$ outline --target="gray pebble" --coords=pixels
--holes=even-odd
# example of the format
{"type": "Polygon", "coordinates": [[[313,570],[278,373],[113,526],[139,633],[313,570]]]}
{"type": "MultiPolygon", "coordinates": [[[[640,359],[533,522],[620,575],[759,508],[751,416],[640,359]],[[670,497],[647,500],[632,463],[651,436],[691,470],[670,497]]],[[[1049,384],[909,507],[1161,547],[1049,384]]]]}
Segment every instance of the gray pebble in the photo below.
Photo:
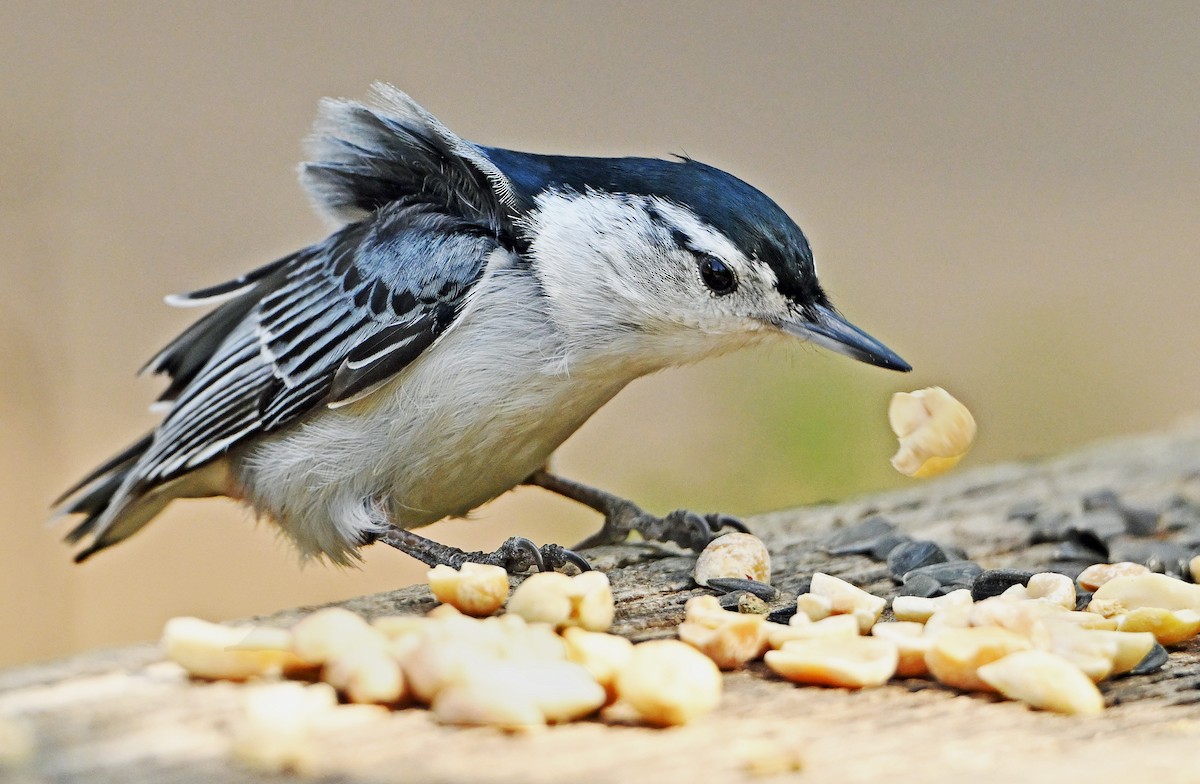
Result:
{"type": "Polygon", "coordinates": [[[1127,675],[1143,675],[1153,673],[1161,669],[1168,662],[1168,651],[1160,644],[1156,643],[1150,651],[1135,667],[1128,671],[1127,675]]]}
{"type": "Polygon", "coordinates": [[[977,602],[990,597],[999,595],[1013,585],[1026,585],[1035,572],[1015,569],[1001,569],[983,571],[971,582],[972,599],[977,602]]]}
{"type": "Polygon", "coordinates": [[[1032,522],[1041,509],[1042,505],[1038,499],[1027,499],[1011,505],[1007,512],[1007,519],[1014,520],[1023,520],[1027,522],[1032,522]]]}
{"type": "Polygon", "coordinates": [[[1162,530],[1174,532],[1200,528],[1200,509],[1187,505],[1176,505],[1166,508],[1161,514],[1159,523],[1162,530]]]}
{"type": "Polygon", "coordinates": [[[1126,532],[1131,535],[1138,536],[1151,536],[1158,532],[1160,516],[1158,511],[1154,508],[1142,506],[1125,506],[1121,510],[1125,518],[1126,524],[1126,532]]]}
{"type": "Polygon", "coordinates": [[[1081,499],[1081,504],[1084,511],[1101,510],[1115,510],[1119,508],[1121,503],[1120,498],[1116,492],[1108,488],[1104,488],[1089,492],[1083,495],[1081,499]]]}
{"type": "Polygon", "coordinates": [[[1080,562],[1085,562],[1085,567],[1097,563],[1108,563],[1109,559],[1106,547],[1100,550],[1090,544],[1086,544],[1073,540],[1062,543],[1056,550],[1052,556],[1055,561],[1080,562]]]}
{"type": "Polygon", "coordinates": [[[1044,510],[1036,514],[1032,522],[1033,529],[1031,535],[1031,542],[1035,544],[1040,543],[1061,541],[1065,539],[1070,518],[1064,513],[1060,511],[1044,510]]]}
{"type": "Polygon", "coordinates": [[[1091,602],[1093,596],[1093,592],[1077,588],[1075,610],[1078,611],[1085,611],[1091,602]]]}
{"type": "Polygon", "coordinates": [[[872,558],[878,561],[886,561],[891,552],[897,547],[903,544],[913,541],[912,537],[901,533],[896,532],[885,536],[878,539],[875,544],[867,554],[872,558]]]}
{"type": "Polygon", "coordinates": [[[1143,564],[1155,572],[1167,574],[1174,577],[1181,577],[1189,572],[1188,563],[1193,554],[1193,549],[1171,542],[1130,537],[1122,537],[1110,542],[1110,556],[1113,561],[1130,561],[1143,564]]]}
{"type": "Polygon", "coordinates": [[[924,597],[928,598],[936,596],[941,592],[942,585],[936,578],[925,574],[910,574],[899,589],[899,595],[924,597]]]}
{"type": "Polygon", "coordinates": [[[1071,518],[1067,527],[1067,536],[1090,534],[1102,543],[1126,533],[1126,519],[1124,515],[1114,509],[1103,509],[1086,512],[1079,516],[1071,518]]]}
{"type": "Polygon", "coordinates": [[[872,515],[853,525],[837,532],[827,540],[822,549],[832,555],[863,554],[872,550],[878,540],[895,532],[895,526],[885,518],[879,515],[872,515]]]}
{"type": "Polygon", "coordinates": [[[934,542],[925,540],[919,540],[902,544],[894,548],[887,557],[887,568],[892,579],[899,583],[904,581],[904,576],[913,570],[924,566],[947,561],[947,556],[940,546],[934,542]]]}
{"type": "Polygon", "coordinates": [[[962,561],[969,560],[968,556],[965,550],[959,547],[950,545],[942,545],[943,552],[947,555],[947,561],[962,561]]]}
{"type": "Polygon", "coordinates": [[[1072,579],[1077,579],[1080,573],[1085,569],[1097,563],[1106,562],[1105,559],[1097,559],[1093,557],[1084,559],[1072,559],[1056,560],[1043,571],[1049,571],[1062,574],[1072,579]]]}
{"type": "Polygon", "coordinates": [[[904,583],[917,576],[929,576],[938,582],[941,587],[951,590],[971,587],[973,582],[984,570],[979,564],[968,560],[958,560],[931,564],[914,569],[904,575],[904,583]]]}

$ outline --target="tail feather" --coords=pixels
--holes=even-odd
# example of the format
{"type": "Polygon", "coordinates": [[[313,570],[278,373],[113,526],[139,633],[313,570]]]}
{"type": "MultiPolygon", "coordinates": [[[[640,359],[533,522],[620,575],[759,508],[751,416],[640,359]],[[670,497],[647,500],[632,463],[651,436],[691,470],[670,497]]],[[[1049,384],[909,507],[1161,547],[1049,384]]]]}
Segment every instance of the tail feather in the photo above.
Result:
{"type": "Polygon", "coordinates": [[[114,474],[99,482],[85,494],[63,509],[63,514],[69,515],[80,514],[88,515],[86,519],[75,527],[64,537],[66,541],[73,544],[77,542],[90,531],[96,519],[107,510],[124,481],[126,474],[122,472],[114,474]]]}
{"type": "Polygon", "coordinates": [[[95,469],[61,494],[51,505],[56,509],[56,514],[69,514],[77,511],[67,508],[66,502],[102,478],[106,480],[114,474],[122,473],[134,464],[151,445],[153,438],[153,432],[147,435],[95,469]]]}
{"type": "Polygon", "coordinates": [[[168,485],[159,487],[143,495],[131,497],[125,494],[120,501],[121,505],[116,515],[106,515],[102,512],[92,514],[68,534],[67,539],[73,543],[88,534],[93,534],[93,542],[74,556],[75,563],[80,563],[96,553],[131,536],[143,527],[166,507],[176,496],[169,491],[168,485]],[[98,526],[102,518],[106,521],[98,526]]]}
{"type": "Polygon", "coordinates": [[[148,436],[96,470],[64,495],[55,511],[57,516],[80,514],[87,515],[65,535],[65,541],[75,545],[86,537],[92,537],[91,543],[75,555],[75,562],[81,562],[94,554],[133,535],[153,519],[174,499],[206,497],[228,494],[233,484],[228,461],[216,460],[163,484],[151,485],[137,479],[138,460],[152,442],[148,436]]]}

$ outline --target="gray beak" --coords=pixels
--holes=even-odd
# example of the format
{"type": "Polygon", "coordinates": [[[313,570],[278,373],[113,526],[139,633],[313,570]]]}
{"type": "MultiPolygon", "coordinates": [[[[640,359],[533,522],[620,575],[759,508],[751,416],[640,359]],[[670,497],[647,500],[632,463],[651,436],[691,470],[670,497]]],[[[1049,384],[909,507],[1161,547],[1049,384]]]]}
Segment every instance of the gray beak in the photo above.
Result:
{"type": "Polygon", "coordinates": [[[838,353],[869,364],[888,369],[906,372],[912,370],[911,366],[890,349],[857,327],[850,323],[830,308],[817,304],[813,309],[816,315],[813,319],[799,317],[782,322],[778,325],[784,332],[805,339],[838,353]]]}

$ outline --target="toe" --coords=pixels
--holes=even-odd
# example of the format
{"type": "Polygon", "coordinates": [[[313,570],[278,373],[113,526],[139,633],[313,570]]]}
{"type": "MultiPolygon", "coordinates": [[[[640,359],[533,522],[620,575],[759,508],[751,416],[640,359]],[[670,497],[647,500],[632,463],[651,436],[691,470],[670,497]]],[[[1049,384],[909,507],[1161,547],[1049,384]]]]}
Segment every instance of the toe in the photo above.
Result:
{"type": "Polygon", "coordinates": [[[498,551],[505,556],[505,569],[511,573],[519,573],[527,571],[534,566],[537,571],[546,571],[546,565],[539,549],[530,539],[523,537],[512,537],[505,542],[498,551]]]}
{"type": "Polygon", "coordinates": [[[719,513],[711,513],[704,516],[714,533],[727,529],[743,533],[750,533],[748,527],[739,519],[730,515],[719,513]]]}

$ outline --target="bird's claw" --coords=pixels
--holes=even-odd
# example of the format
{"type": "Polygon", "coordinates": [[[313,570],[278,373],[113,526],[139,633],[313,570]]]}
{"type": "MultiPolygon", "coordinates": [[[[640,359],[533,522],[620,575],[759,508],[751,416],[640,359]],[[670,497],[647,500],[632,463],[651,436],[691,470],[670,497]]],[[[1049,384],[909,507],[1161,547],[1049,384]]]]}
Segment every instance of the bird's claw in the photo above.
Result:
{"type": "Polygon", "coordinates": [[[537,571],[557,571],[568,565],[573,565],[580,571],[590,571],[592,567],[586,559],[573,551],[556,544],[547,544],[540,547],[526,537],[511,537],[492,553],[477,552],[465,553],[463,560],[500,566],[511,574],[521,574],[533,568],[537,571]]]}
{"type": "Polygon", "coordinates": [[[748,528],[739,520],[729,515],[718,513],[700,514],[687,510],[675,510],[662,517],[653,516],[630,504],[621,508],[607,517],[601,530],[577,544],[574,549],[583,549],[606,544],[618,544],[624,541],[632,531],[636,531],[649,541],[670,542],[693,551],[701,551],[725,529],[748,533],[748,528]]]}

